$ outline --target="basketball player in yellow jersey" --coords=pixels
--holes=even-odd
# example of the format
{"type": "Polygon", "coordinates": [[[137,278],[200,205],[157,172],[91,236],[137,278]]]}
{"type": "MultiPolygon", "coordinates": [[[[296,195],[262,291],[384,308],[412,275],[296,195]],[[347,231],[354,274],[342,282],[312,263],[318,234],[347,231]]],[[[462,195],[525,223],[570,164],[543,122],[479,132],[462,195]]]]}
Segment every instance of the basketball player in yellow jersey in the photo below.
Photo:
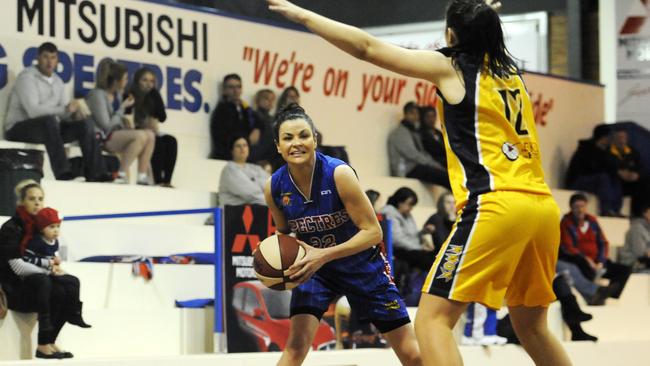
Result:
{"type": "Polygon", "coordinates": [[[505,46],[500,20],[496,11],[501,3],[493,0],[451,0],[446,13],[448,47],[437,51],[409,50],[383,42],[357,28],[336,22],[282,0],[266,0],[270,8],[291,20],[302,24],[334,45],[353,56],[401,74],[427,80],[436,84],[443,101],[445,143],[448,151],[448,166],[452,189],[458,203],[459,215],[450,236],[443,246],[425,282],[415,324],[418,341],[424,364],[437,366],[462,365],[462,359],[452,335],[453,327],[470,302],[478,302],[492,308],[499,308],[505,300],[509,308],[514,328],[522,344],[537,365],[563,366],[572,364],[558,341],[549,333],[546,320],[548,304],[555,299],[552,288],[559,243],[559,211],[544,180],[531,104],[515,63],[505,46]]]}

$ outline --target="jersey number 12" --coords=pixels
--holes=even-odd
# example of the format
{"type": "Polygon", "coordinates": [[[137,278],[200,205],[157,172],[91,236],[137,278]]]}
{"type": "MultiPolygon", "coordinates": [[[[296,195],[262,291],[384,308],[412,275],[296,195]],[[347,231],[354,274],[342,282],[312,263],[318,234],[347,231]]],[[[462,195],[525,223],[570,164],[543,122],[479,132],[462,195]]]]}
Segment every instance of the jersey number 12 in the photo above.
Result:
{"type": "Polygon", "coordinates": [[[528,135],[528,133],[523,120],[523,101],[520,89],[502,89],[498,90],[504,102],[505,108],[505,117],[515,128],[516,133],[521,136],[528,135]]]}

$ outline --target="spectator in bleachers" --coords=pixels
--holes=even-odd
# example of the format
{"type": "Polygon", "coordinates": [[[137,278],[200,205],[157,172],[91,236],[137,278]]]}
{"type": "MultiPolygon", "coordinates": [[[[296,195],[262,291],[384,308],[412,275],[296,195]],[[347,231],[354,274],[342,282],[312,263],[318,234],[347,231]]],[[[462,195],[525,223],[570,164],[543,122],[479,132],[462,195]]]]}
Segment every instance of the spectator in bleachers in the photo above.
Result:
{"type": "Polygon", "coordinates": [[[628,143],[628,135],[626,130],[622,128],[614,130],[612,142],[608,150],[618,163],[618,175],[621,181],[624,195],[629,195],[632,199],[631,216],[637,217],[641,214],[640,210],[643,205],[650,203],[648,200],[650,182],[641,175],[641,158],[639,152],[633,148],[628,143]]]}
{"type": "Polygon", "coordinates": [[[427,153],[437,162],[443,167],[447,167],[446,150],[443,138],[443,135],[437,125],[437,113],[436,109],[430,106],[420,108],[420,121],[421,125],[420,130],[422,137],[423,146],[427,153]]]}
{"type": "MultiPolygon", "coordinates": [[[[573,264],[578,268],[584,277],[593,282],[602,277],[611,280],[606,294],[615,298],[619,298],[630,274],[630,268],[626,266],[612,262],[608,256],[609,244],[596,218],[587,213],[587,197],[581,193],[576,193],[570,197],[570,212],[564,215],[561,221],[561,242],[558,269],[562,262],[573,264]]],[[[578,287],[577,276],[572,276],[577,288],[583,295],[588,293],[578,287]]],[[[593,285],[590,290],[595,294],[593,285]]]]}
{"type": "Polygon", "coordinates": [[[68,304],[71,311],[67,321],[71,324],[76,325],[82,328],[90,328],[91,326],[84,321],[82,315],[82,303],[79,296],[80,292],[80,282],[78,278],[63,271],[60,266],[61,260],[59,256],[59,238],[61,220],[58,216],[58,212],[51,208],[47,207],[42,209],[37,213],[35,218],[36,228],[38,232],[28,243],[23,258],[23,262],[10,263],[14,272],[23,278],[30,274],[39,273],[49,274],[53,282],[59,283],[65,288],[68,295],[68,304]]]}
{"type": "Polygon", "coordinates": [[[254,204],[265,205],[264,189],[264,185],[269,177],[268,173],[258,165],[252,164],[246,162],[249,154],[249,147],[247,139],[245,136],[231,138],[229,145],[232,158],[223,169],[221,173],[219,187],[219,203],[221,206],[230,205],[235,205],[254,204]]]}
{"type": "Polygon", "coordinates": [[[592,139],[580,140],[577,150],[572,157],[568,168],[566,182],[568,188],[594,193],[598,197],[600,216],[620,216],[623,193],[621,184],[618,174],[618,164],[615,158],[609,153],[610,137],[610,130],[609,126],[602,124],[594,128],[592,139]]]}
{"type": "MultiPolygon", "coordinates": [[[[75,304],[78,299],[60,281],[53,281],[51,276],[43,273],[36,273],[28,275],[21,279],[16,270],[25,263],[22,258],[25,253],[28,244],[37,233],[37,225],[36,216],[43,206],[44,194],[43,190],[39,184],[32,180],[26,180],[19,183],[15,189],[17,200],[16,214],[0,227],[0,284],[6,294],[9,309],[20,312],[34,312],[38,314],[38,345],[36,351],[36,358],[69,358],[74,356],[69,352],[62,351],[56,344],[56,340],[64,324],[74,319],[79,315],[76,311],[75,304]]],[[[55,271],[58,264],[55,259],[52,267],[55,271]]]]}
{"type": "Polygon", "coordinates": [[[570,285],[575,288],[589,305],[596,306],[600,306],[605,304],[605,300],[610,296],[610,291],[608,287],[599,285],[592,279],[586,277],[581,270],[579,266],[575,263],[575,259],[565,255],[560,252],[559,258],[556,264],[556,275],[560,274],[570,279],[570,285]]]}
{"type": "Polygon", "coordinates": [[[447,172],[446,167],[435,161],[425,150],[419,130],[420,127],[418,106],[413,102],[409,102],[403,107],[404,116],[398,127],[391,131],[388,138],[388,153],[390,162],[391,176],[415,178],[427,183],[435,184],[450,188],[449,178],[447,172]]]}
{"type": "Polygon", "coordinates": [[[626,234],[624,247],[620,250],[619,261],[622,265],[632,266],[634,270],[643,270],[650,269],[650,206],[646,205],[641,210],[641,217],[632,220],[629,230],[626,234]]]}
{"type": "Polygon", "coordinates": [[[250,135],[250,150],[249,161],[255,163],[271,162],[280,158],[276,147],[273,135],[273,125],[274,119],[271,113],[276,97],[274,92],[269,89],[262,89],[257,92],[255,96],[255,108],[254,115],[257,122],[260,127],[253,130],[250,135]]]}
{"type": "Polygon", "coordinates": [[[4,127],[6,140],[33,143],[45,144],[55,178],[61,180],[69,180],[76,178],[65,152],[64,143],[78,141],[83,155],[84,173],[86,181],[106,181],[111,180],[102,157],[99,141],[96,139],[92,121],[81,111],[79,101],[70,99],[64,90],[64,83],[55,71],[58,64],[58,49],[54,44],[47,42],[38,46],[37,65],[28,67],[19,74],[10,95],[4,127]]]}
{"type": "Polygon", "coordinates": [[[175,137],[160,130],[160,124],[166,121],[167,117],[164,103],[160,94],[157,88],[157,81],[153,72],[149,69],[145,67],[140,69],[134,74],[133,81],[129,89],[129,93],[136,99],[133,106],[133,121],[136,129],[152,131],[155,135],[154,151],[151,157],[151,165],[154,183],[160,186],[167,187],[171,187],[171,181],[177,158],[178,144],[175,137]]]}
{"type": "Polygon", "coordinates": [[[393,253],[396,259],[406,262],[410,268],[418,268],[425,272],[429,270],[433,263],[434,257],[432,253],[433,249],[433,244],[427,237],[425,232],[419,230],[411,213],[413,207],[417,204],[418,198],[416,193],[408,187],[401,187],[389,197],[387,203],[380,212],[387,218],[392,221],[392,237],[394,250],[393,253]]]}
{"type": "Polygon", "coordinates": [[[293,86],[288,86],[290,87],[285,88],[278,99],[276,107],[276,113],[280,113],[283,109],[285,107],[293,103],[300,105],[300,94],[297,88],[293,86]]]}
{"type": "Polygon", "coordinates": [[[428,229],[431,231],[434,245],[434,257],[437,255],[441,247],[451,232],[452,228],[457,216],[454,196],[450,193],[445,193],[440,196],[437,202],[437,211],[429,218],[425,224],[425,228],[430,225],[433,227],[428,229]]]}
{"type": "Polygon", "coordinates": [[[211,116],[210,121],[210,130],[212,142],[212,151],[211,158],[225,160],[229,160],[232,158],[228,146],[228,142],[235,136],[245,136],[248,141],[252,132],[256,128],[261,130],[262,126],[255,120],[253,109],[241,98],[242,92],[242,84],[241,77],[236,74],[229,74],[224,77],[222,86],[223,90],[222,96],[211,116]]]}
{"type": "Polygon", "coordinates": [[[137,158],[138,162],[138,169],[137,184],[148,185],[148,176],[151,158],[154,149],[155,137],[153,132],[145,130],[136,130],[130,127],[124,116],[125,110],[133,105],[134,101],[133,95],[122,100],[121,96],[128,82],[128,74],[125,66],[117,62],[108,60],[101,63],[98,72],[98,85],[87,94],[86,100],[94,121],[96,131],[101,137],[104,142],[104,149],[110,152],[120,154],[120,167],[115,183],[127,183],[127,172],[132,162],[137,158]],[[116,100],[119,107],[116,111],[113,106],[116,100]]]}

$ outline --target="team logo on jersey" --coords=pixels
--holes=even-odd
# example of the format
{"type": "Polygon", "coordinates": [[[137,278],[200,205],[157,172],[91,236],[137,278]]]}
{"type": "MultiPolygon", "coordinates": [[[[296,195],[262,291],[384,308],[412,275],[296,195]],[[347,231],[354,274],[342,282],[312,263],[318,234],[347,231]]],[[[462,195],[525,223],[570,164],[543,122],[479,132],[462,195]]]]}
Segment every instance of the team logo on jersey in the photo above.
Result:
{"type": "Polygon", "coordinates": [[[292,193],[290,192],[286,192],[288,193],[281,193],[282,199],[282,205],[283,207],[287,207],[291,205],[291,197],[292,193]]]}
{"type": "Polygon", "coordinates": [[[447,282],[451,281],[453,277],[454,272],[460,259],[460,256],[463,250],[463,246],[457,245],[449,245],[449,246],[444,255],[445,256],[445,260],[444,264],[440,268],[442,273],[435,278],[439,279],[443,279],[447,282]]]}
{"type": "Polygon", "coordinates": [[[502,145],[502,151],[507,158],[511,161],[514,161],[518,159],[519,155],[519,150],[516,145],[506,142],[502,145]]]}
{"type": "Polygon", "coordinates": [[[398,301],[396,300],[394,300],[390,302],[384,304],[384,308],[387,310],[397,310],[401,307],[398,301]]]}
{"type": "Polygon", "coordinates": [[[332,194],[331,190],[328,189],[326,190],[321,191],[321,195],[327,195],[332,194]]]}

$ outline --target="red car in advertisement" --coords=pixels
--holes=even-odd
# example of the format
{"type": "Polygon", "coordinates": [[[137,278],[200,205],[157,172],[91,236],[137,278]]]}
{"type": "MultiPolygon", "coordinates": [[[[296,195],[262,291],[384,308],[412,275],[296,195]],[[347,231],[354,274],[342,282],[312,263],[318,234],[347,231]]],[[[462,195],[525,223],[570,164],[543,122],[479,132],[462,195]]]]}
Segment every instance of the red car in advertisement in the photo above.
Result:
{"type": "MultiPolygon", "coordinates": [[[[233,289],[233,306],[236,312],[239,325],[256,339],[259,351],[280,351],[285,348],[289,333],[290,325],[290,308],[291,292],[271,290],[258,281],[248,281],[236,284],[233,289]]],[[[329,324],[321,320],[312,345],[313,350],[323,350],[334,349],[336,343],[335,332],[329,324]]]]}

